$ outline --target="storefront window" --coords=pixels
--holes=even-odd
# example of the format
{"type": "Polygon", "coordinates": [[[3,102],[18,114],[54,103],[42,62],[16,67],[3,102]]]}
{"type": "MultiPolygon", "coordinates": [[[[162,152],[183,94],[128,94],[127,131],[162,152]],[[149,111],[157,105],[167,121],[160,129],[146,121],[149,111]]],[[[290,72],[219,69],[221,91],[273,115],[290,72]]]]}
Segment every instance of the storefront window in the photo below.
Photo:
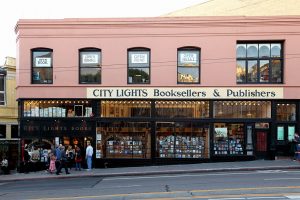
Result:
{"type": "Polygon", "coordinates": [[[155,106],[156,116],[158,117],[179,118],[208,118],[209,116],[209,102],[207,101],[157,101],[155,102],[155,106]]]}
{"type": "Polygon", "coordinates": [[[270,43],[266,42],[260,43],[241,43],[239,42],[236,46],[236,55],[237,59],[236,62],[237,72],[236,70],[237,76],[237,83],[282,83],[283,61],[282,63],[283,58],[282,49],[282,43],[270,43]]]}
{"type": "Polygon", "coordinates": [[[277,121],[296,121],[296,104],[293,104],[284,103],[280,104],[277,104],[276,107],[276,117],[277,121]]]}
{"type": "Polygon", "coordinates": [[[52,56],[53,50],[51,49],[33,49],[32,52],[32,83],[35,84],[52,84],[53,82],[53,63],[52,56]]]}
{"type": "Polygon", "coordinates": [[[80,55],[80,81],[78,82],[85,84],[96,84],[101,83],[101,51],[98,49],[92,48],[88,48],[90,49],[81,49],[79,53],[80,55]]]}
{"type": "Polygon", "coordinates": [[[151,103],[150,101],[101,101],[101,117],[150,117],[151,103]]]}
{"type": "Polygon", "coordinates": [[[128,50],[128,83],[131,84],[149,84],[150,82],[150,49],[144,48],[132,48],[128,50]]]}
{"type": "Polygon", "coordinates": [[[213,106],[214,113],[213,114],[215,118],[271,118],[271,102],[269,101],[214,101],[213,106]]]}
{"type": "Polygon", "coordinates": [[[200,83],[200,49],[198,48],[179,48],[178,50],[178,54],[177,73],[177,79],[178,83],[200,83]]]}
{"type": "Polygon", "coordinates": [[[245,141],[244,124],[235,124],[219,123],[215,123],[214,126],[214,141],[213,154],[216,155],[242,155],[244,154],[245,146],[245,141]]]}
{"type": "Polygon", "coordinates": [[[92,110],[91,101],[83,100],[48,100],[34,101],[36,100],[29,101],[31,100],[26,100],[25,102],[24,100],[24,105],[23,116],[26,117],[89,117],[93,116],[92,110]]]}
{"type": "Polygon", "coordinates": [[[107,123],[102,123],[97,127],[96,144],[96,158],[128,158],[132,159],[134,158],[147,159],[151,158],[151,144],[150,123],[146,122],[109,122],[107,123]]]}
{"type": "Polygon", "coordinates": [[[209,158],[209,126],[202,124],[187,122],[156,122],[157,153],[158,158],[209,158]]]}

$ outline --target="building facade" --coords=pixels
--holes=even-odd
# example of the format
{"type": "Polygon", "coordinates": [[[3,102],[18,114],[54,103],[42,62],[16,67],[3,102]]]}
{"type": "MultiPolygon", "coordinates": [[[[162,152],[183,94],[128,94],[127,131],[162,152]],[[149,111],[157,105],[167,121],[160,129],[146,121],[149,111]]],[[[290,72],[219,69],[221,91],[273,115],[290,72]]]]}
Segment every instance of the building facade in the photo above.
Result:
{"type": "Polygon", "coordinates": [[[46,162],[47,150],[58,144],[78,146],[85,150],[87,140],[93,143],[95,167],[157,163],[204,162],[215,160],[246,160],[260,158],[273,159],[277,156],[291,156],[290,145],[295,133],[299,131],[300,82],[297,75],[299,59],[298,43],[300,28],[299,17],[184,17],[162,18],[101,19],[24,20],[20,20],[16,26],[18,59],[17,68],[17,97],[19,102],[21,147],[21,153],[27,145],[32,156],[37,162],[46,162]]]}
{"type": "Polygon", "coordinates": [[[0,68],[0,158],[4,157],[8,158],[10,168],[14,170],[17,166],[18,154],[19,141],[18,130],[18,108],[16,98],[16,62],[15,58],[10,57],[6,57],[4,66],[0,68]]]}

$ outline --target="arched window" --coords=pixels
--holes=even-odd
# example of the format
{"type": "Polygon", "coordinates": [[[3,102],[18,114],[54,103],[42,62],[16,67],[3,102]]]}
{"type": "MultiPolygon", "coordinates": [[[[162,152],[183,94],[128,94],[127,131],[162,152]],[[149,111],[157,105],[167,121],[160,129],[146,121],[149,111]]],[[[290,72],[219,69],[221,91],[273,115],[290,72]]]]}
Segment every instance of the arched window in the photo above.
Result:
{"type": "Polygon", "coordinates": [[[127,50],[128,54],[128,83],[131,84],[149,84],[150,82],[150,49],[146,48],[131,48],[127,50]]]}
{"type": "Polygon", "coordinates": [[[85,48],[79,50],[79,77],[79,83],[84,84],[100,84],[101,82],[101,50],[96,48],[85,48]]]}
{"type": "Polygon", "coordinates": [[[32,60],[32,84],[52,84],[53,82],[53,51],[52,49],[44,48],[36,48],[31,50],[32,60]]]}
{"type": "Polygon", "coordinates": [[[200,83],[200,49],[195,47],[184,47],[178,49],[177,68],[177,82],[180,83],[200,83]]]}

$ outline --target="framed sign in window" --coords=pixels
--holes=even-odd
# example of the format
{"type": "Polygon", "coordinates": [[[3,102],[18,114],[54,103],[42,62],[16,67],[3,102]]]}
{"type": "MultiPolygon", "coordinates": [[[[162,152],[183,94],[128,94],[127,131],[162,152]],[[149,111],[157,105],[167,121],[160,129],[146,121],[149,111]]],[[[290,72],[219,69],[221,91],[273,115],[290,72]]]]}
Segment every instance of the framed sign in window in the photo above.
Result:
{"type": "Polygon", "coordinates": [[[282,126],[278,126],[277,129],[277,140],[284,140],[284,127],[282,126]]]}

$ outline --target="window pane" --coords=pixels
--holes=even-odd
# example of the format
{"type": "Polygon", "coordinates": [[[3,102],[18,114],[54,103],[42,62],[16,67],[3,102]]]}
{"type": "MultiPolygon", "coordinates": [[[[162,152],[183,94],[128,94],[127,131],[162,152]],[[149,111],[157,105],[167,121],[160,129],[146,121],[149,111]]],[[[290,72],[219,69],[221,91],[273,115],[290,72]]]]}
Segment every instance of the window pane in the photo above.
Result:
{"type": "Polygon", "coordinates": [[[80,83],[100,83],[100,81],[101,73],[100,68],[81,68],[80,71],[80,83]]]}
{"type": "Polygon", "coordinates": [[[246,82],[246,62],[244,61],[237,61],[237,69],[236,74],[237,78],[237,82],[246,82]]]}
{"type": "Polygon", "coordinates": [[[271,57],[281,57],[281,44],[271,44],[271,57]]]}
{"type": "Polygon", "coordinates": [[[246,44],[238,44],[236,48],[236,54],[237,58],[246,58],[246,44]]]}
{"type": "Polygon", "coordinates": [[[33,70],[33,83],[47,84],[51,84],[53,82],[52,77],[53,77],[52,72],[52,68],[42,68],[34,67],[33,70]]]}
{"type": "Polygon", "coordinates": [[[271,77],[271,82],[276,83],[281,83],[282,81],[282,77],[281,79],[282,75],[282,64],[281,60],[272,60],[271,63],[272,74],[271,77]]]}
{"type": "Polygon", "coordinates": [[[260,63],[260,82],[269,82],[269,60],[261,60],[260,63]]]}
{"type": "Polygon", "coordinates": [[[130,68],[128,72],[128,82],[131,83],[149,83],[149,68],[130,68]]]}
{"type": "Polygon", "coordinates": [[[247,58],[257,58],[258,56],[258,44],[248,44],[247,47],[247,58]]]}
{"type": "Polygon", "coordinates": [[[248,75],[247,82],[257,82],[257,61],[248,61],[248,73],[247,73],[248,75]]]}
{"type": "Polygon", "coordinates": [[[279,121],[296,121],[296,104],[291,104],[285,103],[287,104],[282,103],[284,104],[277,104],[276,109],[276,119],[279,121]]]}
{"type": "Polygon", "coordinates": [[[260,44],[259,47],[259,57],[262,58],[269,58],[270,56],[270,44],[260,44]]]}
{"type": "Polygon", "coordinates": [[[178,82],[183,83],[198,83],[199,81],[199,68],[197,67],[178,67],[178,82]]]}

